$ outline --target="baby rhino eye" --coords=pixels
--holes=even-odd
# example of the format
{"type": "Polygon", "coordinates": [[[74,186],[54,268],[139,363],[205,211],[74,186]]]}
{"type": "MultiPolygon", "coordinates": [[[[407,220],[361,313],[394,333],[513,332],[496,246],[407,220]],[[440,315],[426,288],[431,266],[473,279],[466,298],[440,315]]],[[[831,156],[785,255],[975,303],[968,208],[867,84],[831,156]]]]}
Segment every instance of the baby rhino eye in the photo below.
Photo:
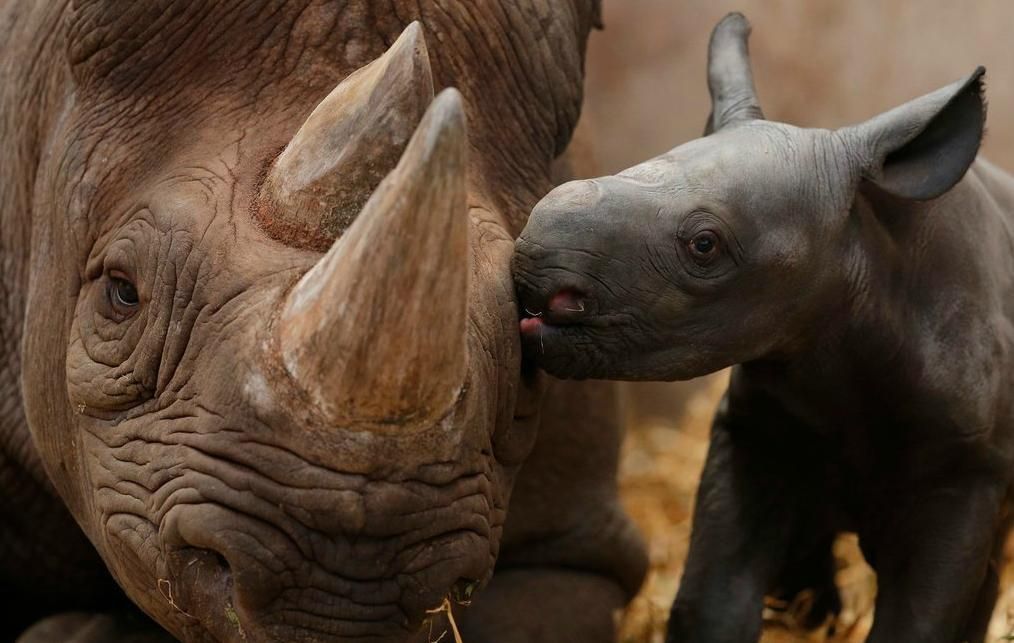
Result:
{"type": "Polygon", "coordinates": [[[109,279],[108,296],[113,309],[117,314],[123,318],[133,315],[140,303],[138,293],[133,283],[121,276],[115,275],[111,275],[109,279]]]}
{"type": "Polygon", "coordinates": [[[688,245],[691,252],[695,259],[702,260],[706,260],[712,257],[716,253],[719,243],[719,237],[712,231],[706,230],[698,233],[693,236],[688,245]]]}

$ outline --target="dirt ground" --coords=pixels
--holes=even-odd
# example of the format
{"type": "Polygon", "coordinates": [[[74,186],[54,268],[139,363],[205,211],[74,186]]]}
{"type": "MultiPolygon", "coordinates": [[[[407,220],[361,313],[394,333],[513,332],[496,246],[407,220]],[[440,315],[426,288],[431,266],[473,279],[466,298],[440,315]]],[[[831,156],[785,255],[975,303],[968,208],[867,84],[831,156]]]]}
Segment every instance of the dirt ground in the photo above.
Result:
{"type": "MultiPolygon", "coordinates": [[[[709,109],[704,64],[708,34],[716,21],[728,11],[740,10],[754,23],[751,50],[759,96],[767,116],[799,125],[833,128],[860,121],[970,73],[980,63],[987,67],[989,114],[983,153],[1009,171],[1014,170],[1014,91],[1014,57],[1010,52],[1010,33],[1014,25],[1014,3],[1004,0],[956,3],[945,0],[857,0],[853,2],[815,2],[799,0],[604,0],[606,31],[594,34],[590,42],[583,137],[594,158],[586,169],[588,174],[610,173],[651,157],[700,134],[709,109]]],[[[709,420],[726,381],[725,374],[686,384],[626,385],[631,408],[621,472],[624,501],[649,542],[652,568],[643,591],[620,619],[621,641],[633,643],[662,642],[666,615],[677,588],[687,546],[693,497],[706,449],[709,420]]],[[[862,641],[871,626],[876,584],[872,571],[863,563],[854,538],[843,537],[836,546],[840,567],[837,578],[845,606],[833,635],[795,630],[791,624],[806,598],[792,606],[769,606],[764,641],[862,641]]],[[[1014,640],[1014,546],[1009,545],[1001,592],[987,641],[1014,640]]]]}

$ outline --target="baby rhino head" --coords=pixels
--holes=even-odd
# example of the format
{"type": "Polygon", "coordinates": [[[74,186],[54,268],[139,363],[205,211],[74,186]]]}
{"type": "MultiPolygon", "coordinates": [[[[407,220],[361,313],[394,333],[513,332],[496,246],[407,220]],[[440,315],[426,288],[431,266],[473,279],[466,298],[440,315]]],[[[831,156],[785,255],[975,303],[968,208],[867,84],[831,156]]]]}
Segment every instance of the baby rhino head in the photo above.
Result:
{"type": "Polygon", "coordinates": [[[869,210],[856,206],[862,194],[904,212],[906,204],[938,198],[959,182],[977,154],[984,124],[981,67],[965,79],[857,125],[833,131],[801,128],[764,120],[754,92],[746,46],[750,26],[740,14],[731,14],[721,21],[711,36],[708,74],[713,106],[704,137],[613,176],[564,184],[545,197],[534,210],[516,246],[514,273],[522,306],[521,332],[529,355],[552,374],[562,377],[625,379],[683,379],[702,375],[733,364],[794,350],[830,315],[842,315],[871,252],[869,210]]]}

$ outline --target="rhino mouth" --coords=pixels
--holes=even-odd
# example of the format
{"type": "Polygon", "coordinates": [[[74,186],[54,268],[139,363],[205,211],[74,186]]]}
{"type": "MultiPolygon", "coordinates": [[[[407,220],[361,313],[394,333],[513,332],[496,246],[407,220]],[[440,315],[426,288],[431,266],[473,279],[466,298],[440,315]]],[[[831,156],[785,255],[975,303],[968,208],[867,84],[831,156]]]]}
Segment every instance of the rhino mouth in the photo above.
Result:
{"type": "Polygon", "coordinates": [[[589,307],[583,297],[576,295],[578,291],[568,290],[549,299],[549,303],[541,306],[533,303],[526,305],[522,304],[519,311],[519,329],[526,358],[533,360],[541,365],[547,355],[560,349],[559,344],[582,334],[590,321],[588,313],[589,307]],[[552,350],[547,354],[547,341],[552,350]]]}
{"type": "Polygon", "coordinates": [[[334,537],[292,525],[278,526],[216,503],[181,506],[169,512],[161,535],[168,574],[159,581],[159,593],[187,622],[188,640],[195,629],[202,632],[195,640],[242,641],[292,641],[403,640],[421,628],[429,613],[447,598],[462,602],[492,573],[489,535],[476,525],[482,520],[472,519],[458,525],[447,524],[443,516],[432,516],[442,526],[381,541],[368,538],[334,537]],[[298,541],[288,534],[300,528],[298,541]]]}
{"type": "Polygon", "coordinates": [[[528,333],[536,331],[543,326],[555,326],[578,325],[588,322],[592,315],[593,302],[583,289],[565,287],[557,290],[543,302],[541,298],[530,296],[524,297],[521,301],[521,308],[520,312],[521,322],[520,330],[523,336],[528,333]]]}
{"type": "Polygon", "coordinates": [[[540,363],[541,357],[548,354],[547,348],[550,342],[556,348],[556,344],[608,326],[608,319],[599,313],[599,303],[590,288],[571,285],[571,278],[562,283],[546,276],[521,270],[515,263],[515,280],[517,289],[519,329],[526,356],[540,363]]]}
{"type": "Polygon", "coordinates": [[[610,363],[638,348],[632,342],[636,321],[633,316],[615,309],[613,299],[602,294],[605,289],[588,285],[593,279],[581,277],[554,264],[550,269],[540,265],[534,266],[523,255],[515,255],[514,274],[519,304],[519,329],[525,361],[541,368],[551,375],[564,379],[609,378],[610,363]]]}

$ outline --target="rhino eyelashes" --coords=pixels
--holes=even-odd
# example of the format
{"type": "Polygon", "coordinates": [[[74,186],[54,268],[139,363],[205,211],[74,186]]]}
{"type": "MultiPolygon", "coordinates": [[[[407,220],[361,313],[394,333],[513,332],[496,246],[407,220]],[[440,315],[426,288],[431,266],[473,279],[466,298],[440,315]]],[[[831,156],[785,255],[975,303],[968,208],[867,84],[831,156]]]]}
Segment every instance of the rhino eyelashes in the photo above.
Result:
{"type": "Polygon", "coordinates": [[[254,218],[269,236],[292,246],[324,251],[348,228],[384,177],[393,169],[434,95],[431,69],[422,28],[418,22],[413,22],[381,57],[351,74],[320,102],[270,168],[253,209],[254,218]]]}

